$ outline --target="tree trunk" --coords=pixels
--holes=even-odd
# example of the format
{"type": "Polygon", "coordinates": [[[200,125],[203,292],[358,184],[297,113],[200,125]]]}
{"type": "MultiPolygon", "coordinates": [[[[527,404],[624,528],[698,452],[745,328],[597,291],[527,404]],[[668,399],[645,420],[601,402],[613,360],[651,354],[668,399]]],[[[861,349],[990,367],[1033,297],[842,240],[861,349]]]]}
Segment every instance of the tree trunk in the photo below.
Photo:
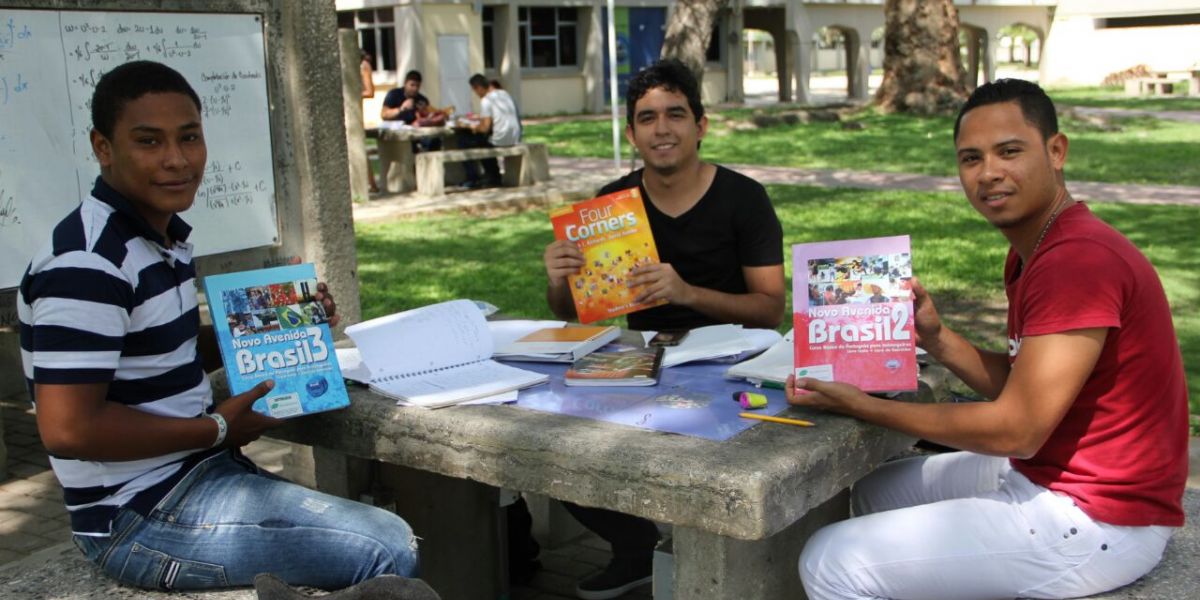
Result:
{"type": "Polygon", "coordinates": [[[670,15],[660,58],[675,58],[684,63],[695,75],[697,82],[702,83],[707,52],[712,36],[712,32],[720,11],[728,5],[729,0],[677,0],[670,15]]]}
{"type": "Polygon", "coordinates": [[[885,6],[885,39],[884,78],[874,100],[885,111],[908,112],[918,114],[945,114],[955,112],[967,96],[967,78],[960,56],[957,11],[951,0],[887,0],[885,6]]]}

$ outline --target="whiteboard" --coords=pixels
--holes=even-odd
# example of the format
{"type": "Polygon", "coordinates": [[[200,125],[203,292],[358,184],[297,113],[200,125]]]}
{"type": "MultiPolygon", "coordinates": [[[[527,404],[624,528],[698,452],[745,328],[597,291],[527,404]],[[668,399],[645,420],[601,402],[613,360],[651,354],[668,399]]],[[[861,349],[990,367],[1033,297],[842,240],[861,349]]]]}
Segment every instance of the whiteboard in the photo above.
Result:
{"type": "Polygon", "coordinates": [[[0,289],[17,286],[31,257],[48,238],[53,227],[88,195],[100,171],[89,142],[91,95],[101,74],[131,60],[152,60],[166,64],[182,73],[201,98],[203,124],[208,151],[206,171],[192,208],[180,215],[194,228],[190,239],[198,256],[277,244],[278,234],[262,21],[257,14],[223,14],[20,10],[0,8],[0,257],[0,289]]]}

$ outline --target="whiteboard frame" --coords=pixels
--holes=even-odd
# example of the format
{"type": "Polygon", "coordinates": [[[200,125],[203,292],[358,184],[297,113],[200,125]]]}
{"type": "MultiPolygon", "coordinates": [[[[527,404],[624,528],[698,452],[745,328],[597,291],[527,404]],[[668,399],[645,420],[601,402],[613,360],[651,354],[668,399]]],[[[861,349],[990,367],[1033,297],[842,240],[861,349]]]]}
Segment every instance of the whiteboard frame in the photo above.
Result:
{"type": "MultiPolygon", "coordinates": [[[[252,14],[261,17],[267,84],[268,114],[275,187],[275,214],[279,240],[271,245],[199,257],[195,260],[198,276],[315,261],[320,276],[336,291],[343,324],[355,323],[359,315],[358,285],[343,115],[340,77],[333,76],[339,66],[335,8],[331,5],[283,0],[0,0],[4,8],[127,12],[252,14]],[[311,77],[313,72],[330,73],[330,77],[311,77]]],[[[0,332],[17,330],[16,289],[0,290],[0,332]]]]}

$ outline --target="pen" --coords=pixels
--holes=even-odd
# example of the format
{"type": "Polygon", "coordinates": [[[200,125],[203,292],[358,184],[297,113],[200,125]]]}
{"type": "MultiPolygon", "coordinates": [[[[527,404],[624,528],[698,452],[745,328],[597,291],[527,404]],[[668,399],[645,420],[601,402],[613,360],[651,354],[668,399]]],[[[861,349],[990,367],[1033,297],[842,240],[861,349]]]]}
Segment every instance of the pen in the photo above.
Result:
{"type": "Polygon", "coordinates": [[[745,418],[755,419],[764,421],[808,427],[815,426],[815,423],[804,420],[764,415],[745,412],[741,412],[738,416],[745,418]]]}
{"type": "Polygon", "coordinates": [[[765,388],[782,390],[786,389],[784,383],[770,380],[764,380],[760,383],[761,387],[765,388]]]}

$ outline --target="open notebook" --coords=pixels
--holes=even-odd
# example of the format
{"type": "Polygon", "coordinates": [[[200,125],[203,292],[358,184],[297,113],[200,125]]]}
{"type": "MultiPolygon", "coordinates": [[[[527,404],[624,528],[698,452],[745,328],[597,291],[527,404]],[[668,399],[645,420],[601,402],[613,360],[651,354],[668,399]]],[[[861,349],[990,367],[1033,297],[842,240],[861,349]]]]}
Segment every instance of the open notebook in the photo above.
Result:
{"type": "Polygon", "coordinates": [[[356,344],[369,377],[367,382],[374,391],[405,403],[430,408],[447,406],[523,388],[548,381],[546,375],[504,365],[492,360],[493,342],[487,324],[478,308],[469,300],[453,300],[374,319],[348,327],[345,332],[356,344]]]}
{"type": "Polygon", "coordinates": [[[794,330],[790,330],[781,339],[764,352],[756,357],[734,365],[726,371],[726,377],[732,379],[745,379],[753,383],[760,384],[764,382],[783,384],[794,369],[794,330]]]}
{"type": "MultiPolygon", "coordinates": [[[[690,362],[706,360],[725,360],[733,362],[761,352],[777,342],[781,338],[777,331],[762,329],[745,329],[741,325],[721,324],[692,329],[680,344],[666,348],[662,363],[662,367],[670,367],[690,362]]],[[[649,331],[641,333],[647,343],[652,339],[656,332],[649,331]]]]}

